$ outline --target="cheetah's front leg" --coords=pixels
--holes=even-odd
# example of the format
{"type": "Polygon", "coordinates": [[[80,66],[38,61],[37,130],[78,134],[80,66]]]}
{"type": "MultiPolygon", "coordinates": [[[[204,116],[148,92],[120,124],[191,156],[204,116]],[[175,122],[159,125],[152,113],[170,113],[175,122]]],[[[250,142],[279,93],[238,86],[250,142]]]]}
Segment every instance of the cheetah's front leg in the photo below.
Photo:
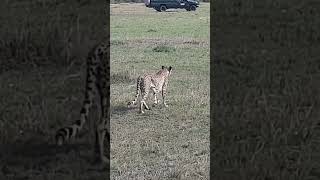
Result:
{"type": "Polygon", "coordinates": [[[96,131],[96,150],[95,148],[96,154],[96,159],[103,163],[110,163],[110,160],[104,155],[105,149],[104,144],[104,140],[107,134],[108,136],[108,140],[110,135],[105,128],[101,126],[101,124],[97,126],[96,131]]]}
{"type": "Polygon", "coordinates": [[[96,134],[95,149],[95,153],[96,157],[100,162],[104,163],[109,164],[110,162],[109,158],[105,156],[105,149],[109,154],[110,150],[110,148],[107,144],[108,147],[105,147],[104,140],[105,142],[105,137],[107,137],[108,143],[109,145],[110,141],[110,134],[108,130],[109,124],[110,115],[110,111],[108,107],[110,105],[107,98],[103,98],[102,100],[101,98],[100,116],[100,118],[98,123],[96,126],[96,134]]]}
{"type": "Polygon", "coordinates": [[[166,92],[167,84],[165,84],[162,89],[162,93],[163,103],[165,107],[169,107],[168,106],[165,100],[166,94],[166,92]]]}
{"type": "Polygon", "coordinates": [[[159,92],[155,89],[157,88],[152,88],[153,93],[154,97],[154,102],[153,106],[157,105],[159,101],[157,98],[157,93],[159,92]]]}

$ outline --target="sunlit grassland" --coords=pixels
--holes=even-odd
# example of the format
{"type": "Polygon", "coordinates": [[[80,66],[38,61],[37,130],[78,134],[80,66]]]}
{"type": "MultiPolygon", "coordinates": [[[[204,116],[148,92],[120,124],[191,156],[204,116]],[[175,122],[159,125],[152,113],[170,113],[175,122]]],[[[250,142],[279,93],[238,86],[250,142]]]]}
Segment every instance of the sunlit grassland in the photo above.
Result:
{"type": "Polygon", "coordinates": [[[194,12],[188,12],[184,10],[169,10],[169,12],[159,13],[152,9],[147,8],[142,4],[119,4],[111,6],[111,73],[112,77],[111,92],[112,115],[111,120],[112,140],[111,147],[112,165],[111,178],[116,179],[125,179],[129,178],[138,179],[167,179],[171,178],[194,179],[208,179],[209,175],[209,61],[209,4],[204,3],[194,12]],[[139,114],[138,107],[127,109],[126,104],[134,98],[136,86],[136,78],[144,73],[153,73],[158,71],[162,65],[174,67],[169,83],[167,99],[169,107],[165,108],[162,104],[152,108],[152,97],[151,93],[147,102],[152,109],[143,115],[139,114]]]}

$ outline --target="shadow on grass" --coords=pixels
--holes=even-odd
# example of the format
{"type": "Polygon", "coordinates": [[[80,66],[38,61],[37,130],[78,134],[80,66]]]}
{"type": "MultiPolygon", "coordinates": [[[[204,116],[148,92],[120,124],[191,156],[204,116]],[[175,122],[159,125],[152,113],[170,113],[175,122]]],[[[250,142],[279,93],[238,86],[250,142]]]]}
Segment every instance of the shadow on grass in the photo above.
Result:
{"type": "Polygon", "coordinates": [[[128,113],[137,108],[137,106],[132,106],[128,107],[125,105],[119,105],[111,107],[111,112],[112,114],[123,115],[128,113]]]}
{"type": "Polygon", "coordinates": [[[0,153],[0,157],[3,161],[1,162],[14,162],[15,159],[19,161],[32,160],[34,163],[38,160],[45,160],[49,163],[51,161],[56,161],[57,156],[58,156],[75,152],[78,153],[81,151],[90,152],[92,151],[92,145],[87,143],[79,143],[75,142],[72,144],[66,144],[63,146],[56,146],[58,145],[52,143],[50,144],[44,141],[37,141],[29,142],[27,141],[23,143],[4,144],[0,145],[1,146],[0,153]]]}
{"type": "Polygon", "coordinates": [[[86,172],[85,176],[92,177],[98,177],[100,176],[105,177],[107,172],[108,167],[94,161],[93,154],[93,148],[92,144],[86,143],[80,143],[74,142],[74,144],[69,144],[59,147],[54,144],[50,144],[45,141],[32,141],[29,139],[23,142],[8,144],[0,144],[0,180],[3,177],[7,177],[22,178],[27,176],[40,177],[45,174],[50,173],[54,169],[56,175],[70,177],[70,171],[79,174],[86,172]]]}

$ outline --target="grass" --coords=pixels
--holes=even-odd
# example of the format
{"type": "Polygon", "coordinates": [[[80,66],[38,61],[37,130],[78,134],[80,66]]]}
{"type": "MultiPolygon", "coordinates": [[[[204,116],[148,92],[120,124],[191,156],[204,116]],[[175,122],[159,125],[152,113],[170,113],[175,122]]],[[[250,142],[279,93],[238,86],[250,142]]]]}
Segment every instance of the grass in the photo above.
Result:
{"type": "MultiPolygon", "coordinates": [[[[112,63],[111,74],[121,74],[125,77],[129,74],[132,80],[115,84],[111,85],[112,109],[111,127],[112,132],[111,155],[113,159],[111,165],[111,179],[209,179],[209,44],[209,4],[204,3],[196,12],[188,12],[184,10],[178,10],[165,13],[159,13],[152,9],[145,8],[143,4],[115,4],[111,6],[111,28],[112,42],[123,42],[113,45],[111,51],[111,57],[112,63]],[[142,115],[138,113],[139,107],[127,109],[125,104],[134,98],[136,86],[135,81],[138,76],[148,72],[154,73],[161,69],[162,65],[173,67],[173,73],[170,79],[168,90],[168,109],[161,104],[142,115]]],[[[152,101],[152,94],[147,102],[151,107],[152,101]]]]}
{"type": "MultiPolygon", "coordinates": [[[[48,1],[43,1],[34,0],[30,1],[9,1],[0,7],[2,17],[1,22],[4,28],[1,28],[0,33],[3,37],[0,42],[1,48],[0,56],[7,61],[0,61],[0,72],[12,69],[16,69],[25,68],[36,67],[46,65],[67,65],[73,60],[81,58],[85,56],[88,48],[92,46],[93,42],[103,36],[104,30],[104,22],[99,20],[104,18],[103,9],[97,9],[96,7],[99,3],[95,2],[90,3],[86,5],[73,1],[55,1],[55,3],[48,1]]],[[[102,8],[104,4],[100,3],[102,8]]]]}
{"type": "Polygon", "coordinates": [[[154,52],[164,52],[168,53],[176,50],[175,49],[175,48],[163,45],[160,45],[155,47],[151,50],[154,52]]]}
{"type": "Polygon", "coordinates": [[[97,166],[89,161],[92,157],[92,143],[88,140],[94,136],[84,130],[87,136],[64,148],[56,148],[53,137],[56,129],[75,120],[79,113],[79,106],[83,97],[83,85],[85,73],[85,58],[89,50],[104,34],[103,10],[104,2],[98,1],[91,1],[85,4],[74,1],[44,1],[32,0],[30,1],[5,1],[1,7],[1,16],[0,20],[3,27],[0,31],[1,38],[0,45],[1,49],[0,54],[0,179],[104,179],[108,175],[104,167],[97,166]]]}
{"type": "Polygon", "coordinates": [[[215,97],[211,104],[214,109],[212,132],[212,156],[211,167],[213,171],[212,179],[251,179],[260,180],[271,179],[275,180],[290,179],[319,179],[320,166],[319,161],[319,63],[319,33],[314,31],[319,25],[319,4],[312,1],[299,1],[293,5],[286,1],[235,1],[238,5],[231,8],[225,8],[230,1],[226,0],[215,4],[216,11],[213,22],[215,34],[213,38],[214,43],[213,47],[215,51],[213,91],[215,97]]]}
{"type": "MultiPolygon", "coordinates": [[[[197,12],[188,12],[181,10],[164,13],[159,13],[140,4],[119,4],[111,6],[112,60],[111,74],[112,80],[112,122],[111,179],[171,179],[208,179],[209,163],[209,5],[204,3],[197,12]],[[160,105],[140,116],[137,108],[129,109],[125,105],[134,97],[136,77],[145,72],[156,72],[162,65],[173,66],[174,70],[169,86],[168,95],[168,109],[160,105]]],[[[103,16],[103,4],[93,1],[33,1],[7,1],[1,8],[1,22],[6,28],[1,28],[0,77],[0,179],[104,179],[108,175],[105,168],[91,163],[93,134],[89,129],[92,125],[92,121],[88,123],[83,132],[76,141],[62,148],[58,148],[54,145],[53,136],[57,128],[77,120],[83,96],[85,73],[85,58],[90,48],[104,35],[103,16]]],[[[94,108],[90,118],[95,117],[94,108]]]]}

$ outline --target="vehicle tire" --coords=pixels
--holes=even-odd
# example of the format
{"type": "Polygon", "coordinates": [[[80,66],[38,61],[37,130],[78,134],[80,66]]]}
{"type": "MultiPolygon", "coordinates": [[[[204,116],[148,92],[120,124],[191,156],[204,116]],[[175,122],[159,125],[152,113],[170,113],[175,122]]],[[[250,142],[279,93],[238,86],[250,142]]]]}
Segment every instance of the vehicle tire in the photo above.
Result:
{"type": "Polygon", "coordinates": [[[196,6],[194,5],[192,5],[189,7],[190,11],[196,11],[196,6]]]}
{"type": "Polygon", "coordinates": [[[161,12],[163,12],[167,10],[167,7],[164,5],[160,5],[160,8],[159,8],[161,12]]]}
{"type": "Polygon", "coordinates": [[[160,8],[158,7],[154,8],[156,11],[161,12],[160,8]]]}

